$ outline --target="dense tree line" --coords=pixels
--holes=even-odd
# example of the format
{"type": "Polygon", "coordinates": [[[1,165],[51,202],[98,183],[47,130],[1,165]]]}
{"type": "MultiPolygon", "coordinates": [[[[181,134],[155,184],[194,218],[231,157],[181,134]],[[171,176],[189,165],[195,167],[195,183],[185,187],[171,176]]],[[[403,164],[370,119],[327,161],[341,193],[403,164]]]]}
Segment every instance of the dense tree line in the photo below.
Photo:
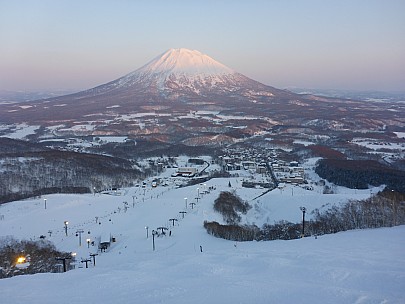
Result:
{"type": "Polygon", "coordinates": [[[365,200],[355,201],[350,201],[341,206],[334,206],[325,211],[321,212],[317,209],[313,211],[314,216],[312,221],[309,222],[307,234],[326,234],[355,229],[388,227],[405,224],[405,194],[390,190],[385,190],[377,195],[365,200]]]}
{"type": "MultiPolygon", "coordinates": [[[[334,206],[325,211],[321,211],[317,209],[313,211],[313,218],[309,221],[305,222],[304,236],[329,234],[347,230],[372,228],[389,227],[405,224],[405,194],[390,190],[386,190],[368,199],[359,201],[350,201],[340,206],[334,206]]],[[[217,237],[237,241],[250,241],[255,240],[259,241],[272,240],[287,240],[300,238],[302,233],[302,223],[293,223],[286,221],[280,221],[273,224],[264,224],[261,229],[254,225],[249,225],[241,226],[234,223],[222,225],[216,222],[209,222],[205,221],[204,226],[208,233],[217,237]]]]}
{"type": "Polygon", "coordinates": [[[353,188],[362,189],[367,189],[369,185],[377,186],[384,185],[391,189],[402,192],[405,192],[405,171],[396,170],[372,160],[354,160],[332,159],[323,159],[318,162],[315,172],[321,177],[337,185],[353,188]]]}
{"type": "Polygon", "coordinates": [[[83,193],[93,191],[94,188],[98,191],[113,187],[131,186],[135,180],[144,177],[144,173],[135,168],[131,162],[123,159],[99,155],[82,153],[52,150],[35,152],[6,153],[0,154],[0,203],[2,203],[18,199],[52,193],[83,193]]]}
{"type": "Polygon", "coordinates": [[[186,155],[190,156],[211,155],[215,155],[219,154],[218,149],[204,146],[190,146],[179,143],[174,144],[151,139],[138,139],[135,141],[128,141],[124,143],[109,143],[99,146],[89,148],[89,151],[95,153],[107,153],[110,155],[127,159],[133,159],[149,157],[170,156],[186,155]]]}
{"type": "Polygon", "coordinates": [[[0,279],[25,274],[30,274],[48,272],[54,272],[58,270],[58,265],[61,263],[55,258],[72,257],[67,253],[58,251],[52,243],[46,240],[32,241],[23,240],[19,241],[11,237],[4,237],[0,239],[0,260],[2,264],[0,268],[0,279]],[[18,258],[23,256],[26,260],[21,264],[18,263],[18,258]]]}
{"type": "Polygon", "coordinates": [[[204,221],[204,227],[208,233],[216,237],[225,239],[229,240],[240,241],[251,241],[257,239],[257,234],[260,234],[260,229],[255,226],[243,226],[235,224],[225,225],[220,224],[214,221],[212,222],[204,221]]]}
{"type": "Polygon", "coordinates": [[[342,160],[346,159],[346,156],[341,152],[326,146],[322,145],[311,145],[306,148],[311,151],[314,156],[316,156],[328,159],[338,159],[342,160]]]}
{"type": "Polygon", "coordinates": [[[21,153],[22,151],[29,152],[36,152],[40,151],[49,150],[50,149],[45,148],[40,145],[26,141],[18,140],[5,137],[0,137],[0,154],[7,153],[21,153]]]}

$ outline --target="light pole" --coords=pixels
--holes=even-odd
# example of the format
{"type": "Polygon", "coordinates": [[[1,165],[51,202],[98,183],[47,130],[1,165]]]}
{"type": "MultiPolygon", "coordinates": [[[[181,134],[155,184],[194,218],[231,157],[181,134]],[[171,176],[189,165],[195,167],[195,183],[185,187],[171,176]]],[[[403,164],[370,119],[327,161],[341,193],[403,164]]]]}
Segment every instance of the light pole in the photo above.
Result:
{"type": "Polygon", "coordinates": [[[155,235],[158,233],[154,230],[152,230],[153,244],[153,251],[155,251],[155,235]]]}
{"type": "Polygon", "coordinates": [[[185,202],[185,206],[187,210],[187,197],[184,198],[185,202]]]}
{"type": "Polygon", "coordinates": [[[88,247],[89,248],[91,240],[92,239],[88,238],[86,240],[88,247]]]}
{"type": "Polygon", "coordinates": [[[68,227],[68,221],[64,221],[65,235],[68,236],[68,231],[67,233],[68,227]]]}
{"type": "Polygon", "coordinates": [[[76,232],[76,236],[79,236],[79,246],[81,246],[81,234],[85,232],[82,230],[77,230],[76,232]]]}
{"type": "Polygon", "coordinates": [[[147,239],[148,239],[148,231],[149,227],[147,226],[145,226],[147,239]]]}
{"type": "Polygon", "coordinates": [[[47,209],[47,200],[45,197],[44,202],[44,209],[47,209]]]}
{"type": "Polygon", "coordinates": [[[304,236],[305,230],[305,218],[306,208],[304,207],[300,207],[300,211],[301,210],[303,215],[302,220],[302,231],[301,238],[305,237],[304,236]]]}
{"type": "Polygon", "coordinates": [[[201,196],[200,195],[199,196],[200,192],[199,190],[201,189],[197,188],[197,197],[201,196]]]}

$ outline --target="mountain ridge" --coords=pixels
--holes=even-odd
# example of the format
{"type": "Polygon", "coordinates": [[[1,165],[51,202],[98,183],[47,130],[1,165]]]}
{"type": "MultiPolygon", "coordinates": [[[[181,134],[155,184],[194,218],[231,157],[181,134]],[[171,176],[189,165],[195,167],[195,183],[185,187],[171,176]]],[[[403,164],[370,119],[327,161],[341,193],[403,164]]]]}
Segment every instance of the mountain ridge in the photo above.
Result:
{"type": "Polygon", "coordinates": [[[114,135],[155,136],[152,134],[166,134],[169,142],[173,143],[194,138],[197,134],[205,136],[208,131],[221,129],[221,133],[237,131],[242,137],[262,132],[268,132],[275,126],[286,126],[309,127],[321,131],[368,130],[380,131],[382,126],[393,126],[397,128],[405,124],[401,105],[388,103],[373,103],[362,101],[307,95],[301,95],[260,83],[243,75],[199,52],[185,49],[170,49],[139,68],[117,79],[90,89],[69,95],[28,102],[24,104],[0,104],[0,123],[7,124],[24,123],[43,127],[56,126],[46,132],[55,133],[55,128],[62,130],[60,134],[67,134],[65,130],[75,134],[78,125],[89,135],[114,135]],[[198,115],[188,116],[201,111],[214,111],[219,114],[237,118],[220,123],[216,121],[216,114],[201,121],[198,115]],[[153,113],[154,118],[140,119],[138,115],[142,113],[153,113]],[[191,128],[195,119],[200,126],[203,121],[204,128],[191,128]],[[256,117],[248,122],[245,117],[256,117]]]}
{"type": "Polygon", "coordinates": [[[150,61],[138,69],[122,77],[107,83],[85,91],[97,94],[123,89],[123,90],[150,89],[154,90],[164,98],[168,92],[183,90],[188,93],[204,94],[204,91],[220,90],[227,92],[234,92],[241,89],[258,90],[278,90],[249,78],[241,74],[206,55],[196,50],[192,51],[184,48],[178,49],[170,49],[150,61]]]}
{"type": "Polygon", "coordinates": [[[194,50],[183,49],[170,49],[134,71],[107,83],[73,94],[29,102],[23,109],[17,105],[5,105],[0,108],[0,113],[5,123],[19,121],[43,123],[61,121],[82,120],[86,117],[100,114],[106,116],[129,113],[138,112],[144,107],[170,107],[172,111],[193,111],[198,103],[200,110],[203,104],[210,108],[214,105],[221,109],[234,108],[245,103],[268,103],[275,99],[282,100],[295,98],[299,95],[262,84],[239,73],[206,55],[194,50]]]}

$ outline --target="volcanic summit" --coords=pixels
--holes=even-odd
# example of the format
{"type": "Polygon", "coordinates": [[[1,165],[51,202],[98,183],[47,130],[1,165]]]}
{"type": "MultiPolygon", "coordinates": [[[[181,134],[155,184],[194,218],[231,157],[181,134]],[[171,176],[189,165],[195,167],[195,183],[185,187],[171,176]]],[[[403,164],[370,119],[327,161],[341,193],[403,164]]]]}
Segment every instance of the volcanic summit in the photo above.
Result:
{"type": "Polygon", "coordinates": [[[198,51],[182,48],[178,49],[170,49],[157,57],[142,67],[129,74],[114,81],[87,91],[96,94],[103,94],[107,92],[126,91],[130,96],[132,92],[151,94],[164,99],[174,100],[180,97],[190,97],[194,98],[198,96],[203,97],[210,93],[220,93],[250,90],[269,90],[271,88],[253,80],[237,72],[206,55],[198,51]]]}
{"type": "Polygon", "coordinates": [[[216,105],[222,107],[230,107],[248,102],[259,103],[267,103],[271,100],[294,96],[295,94],[264,85],[241,74],[198,51],[183,48],[171,49],[158,56],[142,67],[122,77],[110,82],[82,92],[30,103],[32,105],[22,108],[15,105],[11,105],[0,108],[0,113],[8,123],[16,120],[41,122],[48,121],[78,119],[84,115],[97,115],[105,112],[122,114],[138,111],[140,107],[151,106],[161,106],[179,109],[179,107],[191,110],[192,105],[198,104],[200,110],[203,105],[216,105]]]}
{"type": "Polygon", "coordinates": [[[387,106],[378,105],[357,101],[296,94],[268,86],[247,77],[224,65],[199,51],[180,48],[166,51],[135,71],[108,83],[74,94],[19,104],[0,104],[0,123],[11,124],[24,122],[29,125],[42,126],[53,126],[70,134],[80,128],[80,134],[93,135],[103,134],[124,135],[132,134],[149,136],[153,133],[160,138],[165,134],[165,140],[173,142],[178,140],[179,133],[192,139],[200,132],[216,134],[230,132],[252,134],[271,129],[274,125],[307,126],[325,129],[349,129],[362,127],[376,129],[381,125],[387,125],[400,115],[395,112],[384,111],[387,106]],[[230,117],[225,121],[218,122],[218,115],[230,117]],[[205,113],[203,121],[197,113],[205,113]],[[149,125],[145,125],[145,120],[149,121],[149,125]]]}

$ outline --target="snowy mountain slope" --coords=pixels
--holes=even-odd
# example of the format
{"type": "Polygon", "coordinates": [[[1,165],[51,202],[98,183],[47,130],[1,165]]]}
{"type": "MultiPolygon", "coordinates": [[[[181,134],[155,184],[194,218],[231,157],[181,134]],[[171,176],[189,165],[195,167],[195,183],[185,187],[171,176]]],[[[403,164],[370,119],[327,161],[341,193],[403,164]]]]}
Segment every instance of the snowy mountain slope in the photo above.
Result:
{"type": "MultiPolygon", "coordinates": [[[[42,100],[26,102],[23,106],[16,104],[0,104],[0,123],[6,125],[24,122],[28,125],[65,126],[70,127],[83,124],[93,124],[92,128],[86,135],[128,135],[128,130],[140,134],[139,130],[133,131],[133,121],[121,120],[120,117],[129,117],[146,111],[174,115],[173,119],[159,119],[159,125],[168,130],[168,142],[179,142],[184,139],[177,136],[179,128],[188,129],[187,121],[179,120],[178,116],[199,111],[218,111],[222,114],[240,117],[252,116],[264,118],[268,121],[276,121],[280,125],[292,125],[310,127],[319,132],[350,130],[380,131],[381,126],[387,126],[387,130],[392,126],[399,127],[404,125],[402,108],[396,104],[386,103],[374,103],[309,95],[301,95],[272,87],[251,79],[231,69],[198,51],[185,49],[170,49],[140,68],[120,78],[78,93],[42,100]]],[[[253,125],[244,127],[245,134],[251,134],[257,131],[253,125]]],[[[258,128],[264,130],[272,129],[272,124],[265,124],[258,128]]],[[[193,138],[195,134],[186,132],[186,138],[193,138]]],[[[156,121],[149,131],[155,134],[156,121]]],[[[240,127],[240,123],[236,121],[234,127],[240,127]]]]}
{"type": "Polygon", "coordinates": [[[256,242],[237,243],[215,238],[207,234],[202,226],[204,220],[221,220],[221,216],[213,211],[212,204],[220,191],[229,191],[229,180],[236,193],[251,204],[267,210],[260,219],[256,219],[257,214],[253,213],[247,215],[248,222],[261,221],[267,216],[270,222],[283,219],[298,221],[301,215],[298,206],[305,205],[309,211],[326,203],[336,203],[349,198],[366,198],[369,194],[369,190],[352,191],[341,187],[336,195],[323,195],[316,191],[301,192],[298,188],[289,186],[282,192],[277,189],[257,199],[264,190],[241,188],[241,178],[228,179],[214,179],[204,184],[177,189],[169,179],[169,186],[152,188],[149,180],[145,188],[137,187],[112,191],[108,194],[84,195],[51,195],[37,199],[15,202],[0,206],[0,214],[5,216],[0,222],[0,236],[13,235],[20,238],[37,238],[42,234],[55,243],[58,248],[70,252],[76,252],[79,260],[97,251],[96,245],[87,247],[85,239],[98,240],[111,235],[117,239],[105,253],[98,253],[96,265],[59,274],[40,274],[0,280],[2,303],[98,303],[236,303],[403,303],[405,296],[402,283],[405,277],[405,266],[403,234],[404,227],[348,232],[290,241],[256,242]],[[167,227],[173,235],[155,237],[156,250],[152,251],[152,239],[151,232],[161,226],[167,227]],[[83,230],[83,245],[79,246],[76,232],[79,228],[83,230]],[[63,223],[68,220],[68,236],[65,236],[63,223]],[[47,198],[47,209],[44,209],[44,198],[47,198]],[[50,229],[53,236],[47,236],[50,229]],[[183,218],[181,211],[187,212],[183,218]],[[171,218],[177,219],[173,225],[171,218]]]}
{"type": "Polygon", "coordinates": [[[183,48],[178,49],[171,49],[158,56],[136,71],[139,73],[150,74],[164,73],[169,74],[171,73],[188,75],[192,76],[203,75],[219,75],[234,74],[236,72],[208,56],[196,50],[191,50],[183,48]]]}
{"type": "Polygon", "coordinates": [[[262,91],[269,96],[273,96],[273,94],[267,91],[271,88],[248,78],[206,55],[198,51],[181,48],[179,49],[170,49],[164,53],[158,56],[142,67],[134,71],[123,77],[109,83],[87,91],[96,94],[103,94],[107,92],[113,92],[117,90],[122,90],[140,88],[151,91],[155,90],[163,96],[174,91],[178,94],[182,95],[186,93],[205,94],[209,91],[218,90],[222,92],[236,92],[241,89],[258,93],[262,91]]]}
{"type": "MultiPolygon", "coordinates": [[[[12,121],[16,119],[19,121],[69,119],[80,119],[84,115],[93,115],[97,113],[101,115],[106,112],[110,114],[116,112],[129,114],[137,110],[142,106],[167,104],[171,106],[181,104],[183,111],[185,105],[192,106],[194,102],[203,103],[232,104],[251,99],[256,100],[261,98],[288,97],[294,98],[298,95],[268,86],[251,79],[229,68],[208,56],[197,51],[182,49],[171,49],[158,56],[142,67],[122,77],[102,85],[77,93],[44,100],[31,102],[23,110],[17,105],[5,105],[0,108],[0,113],[5,121],[12,121]],[[112,104],[116,108],[111,108],[112,104]]],[[[201,110],[201,103],[198,109],[201,110]]]]}

